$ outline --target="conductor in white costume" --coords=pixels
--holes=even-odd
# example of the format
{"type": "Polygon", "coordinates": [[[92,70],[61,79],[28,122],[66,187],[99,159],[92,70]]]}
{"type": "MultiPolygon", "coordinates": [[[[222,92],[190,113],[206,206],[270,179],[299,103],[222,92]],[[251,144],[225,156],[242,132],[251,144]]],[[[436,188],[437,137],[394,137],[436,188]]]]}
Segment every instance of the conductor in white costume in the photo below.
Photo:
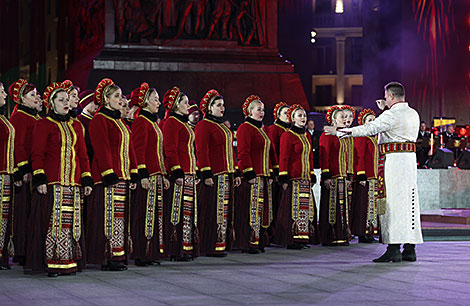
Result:
{"type": "Polygon", "coordinates": [[[373,260],[375,262],[385,262],[416,261],[415,245],[423,243],[420,220],[420,212],[417,186],[416,141],[420,124],[419,114],[405,102],[405,91],[403,85],[397,82],[390,82],[385,87],[385,100],[377,100],[377,104],[380,109],[387,109],[375,120],[369,123],[351,128],[336,129],[335,127],[325,127],[325,133],[333,135],[358,137],[379,135],[379,150],[380,154],[379,163],[379,177],[382,173],[382,192],[380,186],[380,176],[379,179],[379,199],[377,203],[377,209],[380,219],[382,242],[388,245],[386,252],[380,257],[373,260]],[[403,252],[400,252],[400,244],[404,244],[403,252]]]}

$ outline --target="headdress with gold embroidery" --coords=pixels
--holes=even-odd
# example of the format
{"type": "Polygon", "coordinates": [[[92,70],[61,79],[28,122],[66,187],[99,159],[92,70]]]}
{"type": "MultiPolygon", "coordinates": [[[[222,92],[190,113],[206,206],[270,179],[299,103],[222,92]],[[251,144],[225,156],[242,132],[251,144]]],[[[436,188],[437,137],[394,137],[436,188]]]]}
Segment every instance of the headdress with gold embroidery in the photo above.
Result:
{"type": "Polygon", "coordinates": [[[277,120],[279,119],[279,113],[281,109],[285,107],[289,107],[289,106],[286,102],[280,101],[282,102],[277,103],[274,108],[273,113],[274,119],[277,120]]]}
{"type": "MultiPolygon", "coordinates": [[[[144,102],[148,99],[149,96],[152,91],[152,89],[150,88],[148,83],[145,82],[140,85],[137,98],[137,104],[139,107],[143,107],[144,106],[144,102]]],[[[132,93],[131,96],[131,100],[134,106],[134,102],[132,98],[132,93]]]]}
{"type": "Polygon", "coordinates": [[[221,98],[221,97],[218,91],[214,89],[211,89],[206,93],[200,102],[200,110],[204,113],[206,113],[207,112],[210,105],[214,102],[217,97],[221,98]]]}
{"type": "Polygon", "coordinates": [[[343,109],[338,105],[334,105],[329,108],[327,112],[326,117],[327,122],[331,125],[333,121],[333,118],[336,112],[339,111],[343,111],[343,109]]]}
{"type": "Polygon", "coordinates": [[[100,81],[95,90],[94,95],[94,101],[101,106],[104,106],[105,101],[104,98],[109,87],[116,84],[111,80],[112,79],[106,78],[100,81]]]}
{"type": "Polygon", "coordinates": [[[293,104],[295,105],[290,106],[288,110],[287,111],[287,116],[289,120],[292,124],[293,121],[293,118],[294,112],[299,109],[305,110],[302,105],[298,104],[293,104]]]}
{"type": "Polygon", "coordinates": [[[256,95],[250,95],[250,96],[246,98],[245,102],[244,102],[242,107],[243,113],[246,116],[248,116],[248,109],[250,104],[256,101],[262,103],[260,97],[256,95]]]}
{"type": "Polygon", "coordinates": [[[45,106],[49,109],[51,105],[51,100],[55,93],[60,90],[66,90],[63,83],[59,83],[55,82],[51,84],[45,89],[45,90],[43,94],[43,99],[45,106]]]}
{"type": "Polygon", "coordinates": [[[73,89],[77,89],[77,92],[80,93],[80,88],[76,86],[74,86],[72,81],[68,80],[66,80],[62,82],[62,86],[63,86],[65,90],[66,88],[67,93],[70,93],[73,89]]]}
{"type": "Polygon", "coordinates": [[[178,87],[174,86],[174,87],[166,92],[163,99],[163,104],[166,109],[170,111],[173,107],[174,105],[178,103],[181,97],[181,91],[178,87]]]}
{"type": "Polygon", "coordinates": [[[9,89],[9,93],[15,103],[20,103],[20,98],[23,94],[23,89],[24,91],[25,86],[29,84],[27,80],[23,79],[19,79],[19,80],[10,85],[9,89]]]}
{"type": "Polygon", "coordinates": [[[369,109],[365,109],[361,111],[358,116],[358,124],[363,126],[365,118],[369,115],[377,116],[373,110],[369,109]]]}

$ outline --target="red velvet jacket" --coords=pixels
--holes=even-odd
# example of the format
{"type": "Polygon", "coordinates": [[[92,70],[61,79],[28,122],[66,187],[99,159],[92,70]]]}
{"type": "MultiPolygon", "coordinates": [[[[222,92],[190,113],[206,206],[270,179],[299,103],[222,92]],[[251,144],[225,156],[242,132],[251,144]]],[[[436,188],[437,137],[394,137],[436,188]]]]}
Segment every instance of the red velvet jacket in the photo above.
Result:
{"type": "Polygon", "coordinates": [[[187,122],[188,121],[187,116],[184,116],[173,113],[165,120],[163,127],[163,138],[165,158],[165,164],[168,171],[174,179],[184,177],[184,174],[188,174],[195,175],[197,170],[196,161],[194,146],[194,140],[195,136],[193,131],[187,122]]]}
{"type": "Polygon", "coordinates": [[[236,160],[233,145],[234,137],[232,131],[227,127],[217,118],[210,115],[206,114],[205,118],[196,125],[195,130],[195,137],[197,161],[198,168],[201,172],[202,179],[213,177],[211,176],[227,173],[234,173],[238,167],[236,164],[236,160]]]}
{"type": "Polygon", "coordinates": [[[36,110],[26,107],[22,105],[18,105],[18,109],[13,113],[10,119],[10,122],[15,129],[15,168],[18,168],[20,177],[23,177],[23,175],[32,172],[31,160],[33,131],[35,123],[40,119],[36,110]]]}
{"type": "Polygon", "coordinates": [[[87,152],[89,159],[90,163],[92,162],[93,158],[93,149],[89,133],[89,125],[93,117],[85,113],[81,113],[77,118],[82,124],[84,128],[85,132],[85,143],[87,148],[87,152]]]}
{"type": "Polygon", "coordinates": [[[15,130],[12,124],[7,120],[3,114],[0,114],[0,153],[1,151],[0,158],[0,174],[7,174],[12,175],[15,169],[14,156],[14,148],[15,134],[15,130]]]}
{"type": "Polygon", "coordinates": [[[327,135],[323,133],[320,138],[320,166],[322,170],[322,179],[334,178],[339,177],[347,177],[347,157],[348,159],[347,150],[347,138],[340,140],[337,136],[327,135]]]}
{"type": "Polygon", "coordinates": [[[101,107],[99,111],[94,116],[89,125],[90,138],[93,146],[94,154],[92,165],[92,175],[95,182],[98,183],[102,182],[106,186],[114,185],[120,180],[130,180],[137,183],[139,179],[135,156],[135,152],[132,145],[131,133],[127,126],[121,118],[120,112],[101,107]]]}
{"type": "Polygon", "coordinates": [[[33,186],[37,186],[41,184],[59,184],[64,186],[93,185],[85,145],[82,125],[78,121],[71,119],[68,115],[64,116],[60,116],[52,112],[50,115],[38,121],[34,128],[33,134],[32,157],[33,179],[33,186]]]}
{"type": "Polygon", "coordinates": [[[249,180],[257,176],[263,176],[268,177],[272,175],[277,175],[279,166],[277,160],[274,147],[266,133],[266,129],[262,126],[262,122],[247,118],[245,122],[241,124],[237,131],[237,148],[239,163],[238,161],[238,166],[247,180],[249,180]]]}
{"type": "Polygon", "coordinates": [[[355,169],[357,177],[357,180],[364,181],[362,180],[377,178],[378,156],[378,152],[377,137],[356,137],[354,143],[356,153],[355,164],[355,169]]]}
{"type": "Polygon", "coordinates": [[[287,175],[290,180],[311,180],[314,174],[313,153],[311,139],[310,135],[303,129],[294,127],[281,135],[280,146],[279,172],[280,178],[287,175]]]}
{"type": "Polygon", "coordinates": [[[147,178],[150,176],[158,174],[166,174],[166,171],[164,163],[163,146],[163,135],[157,123],[158,116],[142,109],[137,117],[134,121],[131,127],[133,137],[133,142],[140,178],[147,178]]]}
{"type": "Polygon", "coordinates": [[[275,148],[276,156],[279,161],[280,151],[280,141],[282,134],[288,130],[290,126],[290,125],[281,121],[277,120],[275,124],[268,127],[268,135],[275,148]]]}

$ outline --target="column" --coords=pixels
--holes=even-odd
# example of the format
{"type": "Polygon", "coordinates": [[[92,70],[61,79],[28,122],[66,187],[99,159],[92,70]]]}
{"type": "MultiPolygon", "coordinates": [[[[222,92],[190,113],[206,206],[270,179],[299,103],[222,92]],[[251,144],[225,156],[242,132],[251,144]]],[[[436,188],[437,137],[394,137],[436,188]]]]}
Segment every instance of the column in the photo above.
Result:
{"type": "Polygon", "coordinates": [[[337,96],[337,104],[344,104],[345,80],[345,44],[346,36],[336,36],[336,68],[337,80],[336,85],[337,93],[336,98],[337,96]]]}

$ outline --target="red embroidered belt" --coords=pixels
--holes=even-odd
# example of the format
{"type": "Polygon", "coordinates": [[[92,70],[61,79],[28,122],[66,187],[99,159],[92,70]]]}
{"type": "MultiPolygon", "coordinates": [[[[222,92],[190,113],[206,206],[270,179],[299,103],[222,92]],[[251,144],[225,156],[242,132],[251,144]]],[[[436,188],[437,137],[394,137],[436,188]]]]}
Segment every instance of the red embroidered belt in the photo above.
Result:
{"type": "Polygon", "coordinates": [[[409,152],[416,152],[416,144],[412,142],[405,142],[401,143],[390,143],[380,144],[379,147],[379,154],[383,155],[384,154],[390,153],[409,152]]]}

